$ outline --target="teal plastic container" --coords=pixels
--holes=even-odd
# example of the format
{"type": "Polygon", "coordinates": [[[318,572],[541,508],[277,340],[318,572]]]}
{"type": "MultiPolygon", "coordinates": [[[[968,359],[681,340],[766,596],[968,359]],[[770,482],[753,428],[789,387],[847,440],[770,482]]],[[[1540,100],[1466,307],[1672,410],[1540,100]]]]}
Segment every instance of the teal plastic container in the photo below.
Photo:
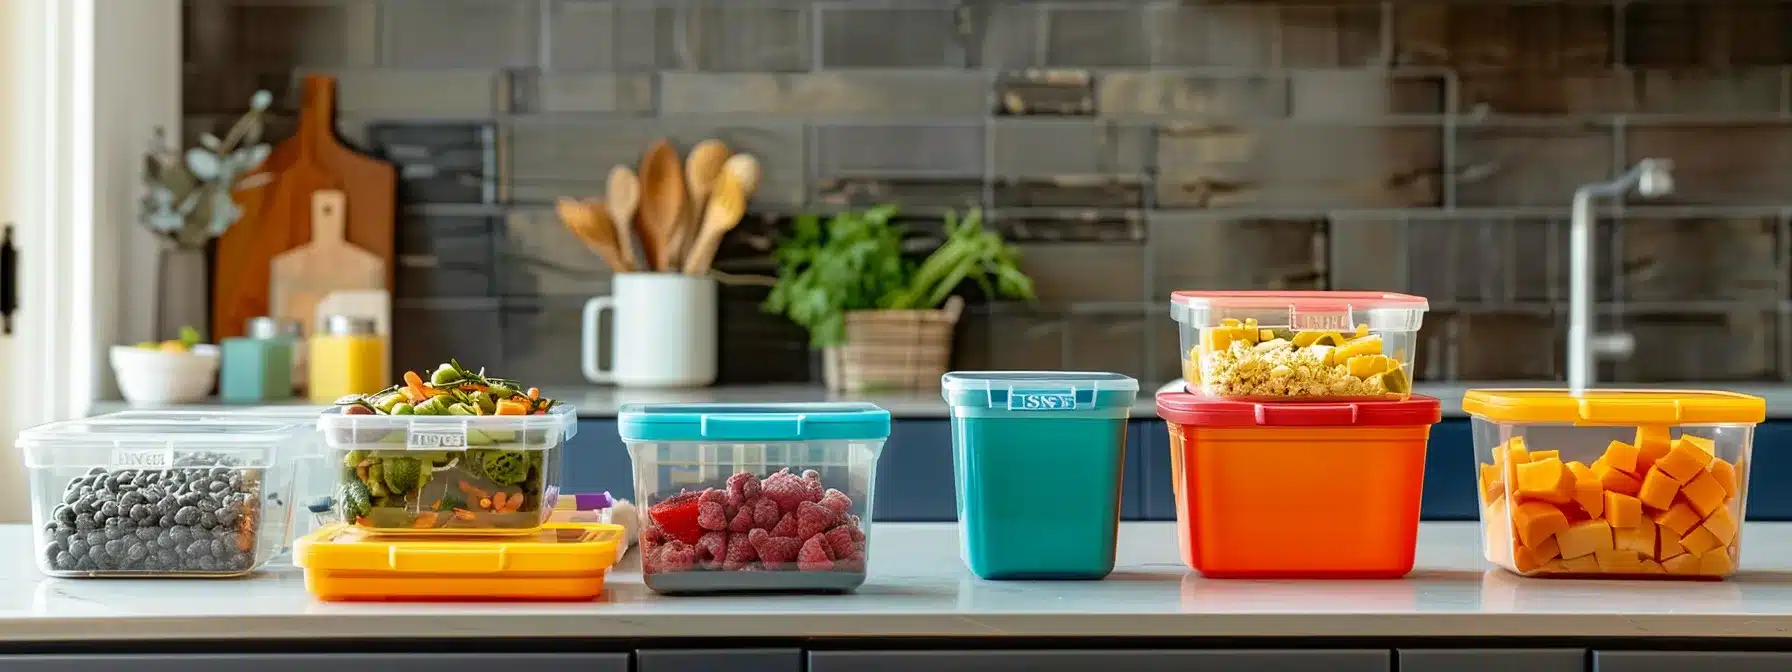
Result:
{"type": "Polygon", "coordinates": [[[950,407],[953,435],[957,510],[960,523],[962,560],[977,577],[994,580],[1103,579],[1114,566],[1127,423],[1138,389],[1137,381],[1121,374],[1089,372],[951,372],[942,379],[943,394],[950,407]]]}

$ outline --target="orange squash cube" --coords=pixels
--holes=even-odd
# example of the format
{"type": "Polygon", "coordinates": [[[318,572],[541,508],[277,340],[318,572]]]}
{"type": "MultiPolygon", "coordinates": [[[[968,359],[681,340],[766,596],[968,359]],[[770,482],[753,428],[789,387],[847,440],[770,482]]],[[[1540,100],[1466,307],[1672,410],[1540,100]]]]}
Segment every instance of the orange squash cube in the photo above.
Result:
{"type": "Polygon", "coordinates": [[[1558,542],[1553,536],[1546,539],[1536,547],[1531,549],[1533,556],[1541,561],[1545,561],[1559,557],[1560,553],[1558,542]]]}
{"type": "Polygon", "coordinates": [[[1482,503],[1488,504],[1504,496],[1504,485],[1500,472],[1500,466],[1482,463],[1479,468],[1479,480],[1482,503]]]}
{"type": "Polygon", "coordinates": [[[1712,533],[1721,545],[1728,546],[1736,537],[1739,527],[1738,523],[1728,507],[1724,506],[1719,508],[1710,514],[1701,526],[1712,533]]]}
{"type": "Polygon", "coordinates": [[[1636,553],[1628,550],[1614,549],[1602,549],[1595,551],[1594,556],[1600,571],[1607,573],[1640,573],[1640,558],[1636,553]]]}
{"type": "Polygon", "coordinates": [[[1567,529],[1556,533],[1556,537],[1562,558],[1566,560],[1586,556],[1600,550],[1609,550],[1614,548],[1614,541],[1610,525],[1603,520],[1590,520],[1574,524],[1567,529]]]}
{"type": "Polygon", "coordinates": [[[1636,552],[1645,558],[1654,558],[1657,550],[1657,532],[1658,526],[1652,522],[1647,522],[1639,526],[1614,530],[1614,548],[1636,552]]]}
{"type": "Polygon", "coordinates": [[[1673,530],[1663,525],[1657,524],[1658,548],[1654,557],[1664,561],[1686,553],[1680,541],[1680,535],[1673,530]]]}
{"type": "Polygon", "coordinates": [[[1720,458],[1714,458],[1708,466],[1708,471],[1725,491],[1727,497],[1735,497],[1738,491],[1739,483],[1737,471],[1734,465],[1720,458]]]}
{"type": "Polygon", "coordinates": [[[1685,441],[1711,455],[1715,456],[1715,440],[1700,436],[1688,434],[1683,434],[1679,441],[1685,441]]]}
{"type": "Polygon", "coordinates": [[[1710,576],[1727,576],[1735,572],[1736,566],[1735,560],[1727,549],[1719,549],[1719,550],[1700,556],[1698,574],[1710,576]]]}
{"type": "Polygon", "coordinates": [[[1655,466],[1682,483],[1688,482],[1702,472],[1714,456],[1694,441],[1684,437],[1673,442],[1672,447],[1668,453],[1655,462],[1655,466]]]}
{"type": "Polygon", "coordinates": [[[1643,522],[1641,502],[1636,497],[1616,492],[1605,492],[1605,518],[1612,528],[1628,528],[1641,526],[1643,522]]]}
{"type": "Polygon", "coordinates": [[[1723,545],[1709,529],[1701,526],[1696,528],[1682,537],[1681,542],[1684,548],[1690,553],[1697,555],[1704,555],[1713,551],[1721,549],[1723,545]]]}
{"type": "Polygon", "coordinates": [[[1644,477],[1639,490],[1638,497],[1644,505],[1659,510],[1664,510],[1670,507],[1680,490],[1681,484],[1669,476],[1658,467],[1652,467],[1644,477]]]}
{"type": "Polygon", "coordinates": [[[1681,487],[1681,491],[1685,499],[1702,517],[1708,516],[1718,509],[1723,507],[1726,500],[1725,491],[1708,472],[1699,471],[1694,478],[1681,487]]]}
{"type": "Polygon", "coordinates": [[[1607,490],[1633,496],[1640,492],[1641,484],[1637,478],[1607,463],[1596,461],[1592,468],[1599,477],[1603,488],[1607,490]]]}
{"type": "Polygon", "coordinates": [[[1637,428],[1634,443],[1637,449],[1637,457],[1634,469],[1630,473],[1643,473],[1658,460],[1669,453],[1671,448],[1671,430],[1665,426],[1642,426],[1637,428]]]}
{"type": "Polygon", "coordinates": [[[1696,575],[1701,573],[1700,569],[1701,565],[1700,557],[1692,554],[1682,554],[1660,562],[1668,574],[1679,575],[1696,575]]]}
{"type": "Polygon", "coordinates": [[[1540,546],[1545,539],[1569,528],[1568,520],[1557,507],[1547,502],[1521,502],[1513,511],[1512,515],[1514,528],[1521,544],[1534,548],[1540,546]]]}
{"type": "Polygon", "coordinates": [[[1494,464],[1520,464],[1530,461],[1528,452],[1523,437],[1514,437],[1494,449],[1494,464]]]}
{"type": "Polygon", "coordinates": [[[1539,500],[1556,504],[1566,504],[1572,502],[1575,491],[1573,475],[1558,458],[1540,459],[1515,466],[1514,492],[1517,497],[1539,500]]]}
{"type": "Polygon", "coordinates": [[[1683,539],[1703,518],[1682,497],[1666,510],[1657,513],[1652,516],[1657,523],[1673,531],[1683,539]]]}
{"type": "Polygon", "coordinates": [[[1621,441],[1612,441],[1600,459],[1610,466],[1629,473],[1639,473],[1636,463],[1639,451],[1635,446],[1621,441]]]}
{"type": "Polygon", "coordinates": [[[1521,545],[1514,548],[1512,565],[1515,570],[1521,573],[1532,573],[1542,568],[1549,559],[1539,557],[1534,550],[1521,545]]]}
{"type": "Polygon", "coordinates": [[[1601,517],[1604,510],[1604,490],[1598,475],[1589,467],[1577,461],[1571,461],[1566,465],[1575,478],[1574,491],[1574,498],[1589,518],[1601,517]]]}
{"type": "Polygon", "coordinates": [[[1560,560],[1565,572],[1576,574],[1594,574],[1600,572],[1600,568],[1594,555],[1590,554],[1581,557],[1560,560]]]}

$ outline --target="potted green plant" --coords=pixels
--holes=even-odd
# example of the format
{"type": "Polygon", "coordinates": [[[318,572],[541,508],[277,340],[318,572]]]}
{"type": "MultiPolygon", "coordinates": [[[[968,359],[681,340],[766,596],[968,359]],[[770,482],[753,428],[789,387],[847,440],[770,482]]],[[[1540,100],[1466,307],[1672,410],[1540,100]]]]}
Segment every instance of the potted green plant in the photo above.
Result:
{"type": "Polygon", "coordinates": [[[790,235],[780,238],[771,255],[778,266],[778,277],[763,307],[768,312],[784,315],[809,330],[811,346],[822,351],[825,382],[833,390],[912,389],[936,386],[949,368],[953,331],[962,311],[963,300],[953,293],[965,282],[977,283],[989,298],[1033,300],[1033,282],[1018,268],[1019,252],[984,225],[980,210],[972,209],[961,218],[953,211],[945,216],[945,237],[941,245],[917,264],[903,254],[904,228],[892,222],[897,208],[886,205],[865,210],[840,212],[825,222],[813,215],[798,218],[790,235]]]}

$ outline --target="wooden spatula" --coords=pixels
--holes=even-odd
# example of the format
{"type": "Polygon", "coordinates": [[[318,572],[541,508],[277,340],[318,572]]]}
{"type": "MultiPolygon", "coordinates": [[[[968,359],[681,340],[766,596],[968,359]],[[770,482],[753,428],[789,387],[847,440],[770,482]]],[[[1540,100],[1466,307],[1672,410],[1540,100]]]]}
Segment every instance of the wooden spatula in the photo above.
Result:
{"type": "Polygon", "coordinates": [[[644,157],[640,171],[642,194],[637,232],[650,269],[663,271],[677,271],[672,262],[682,210],[687,200],[686,191],[678,155],[668,140],[660,139],[653,144],[644,157]]]}
{"type": "Polygon", "coordinates": [[[632,268],[624,258],[618,244],[614,226],[602,203],[586,202],[561,197],[556,204],[557,213],[563,224],[603,259],[613,272],[622,273],[630,272],[632,268]]]}
{"type": "Polygon", "coordinates": [[[640,200],[640,182],[635,173],[628,167],[619,165],[612,168],[606,187],[606,205],[616,232],[621,253],[632,269],[641,270],[643,266],[637,253],[634,241],[635,214],[640,200]]]}
{"type": "Polygon", "coordinates": [[[685,160],[684,173],[689,199],[683,214],[680,239],[675,246],[673,258],[675,264],[681,264],[688,258],[693,243],[700,230],[708,198],[731,152],[723,142],[714,138],[701,141],[693,146],[685,160]]]}
{"type": "Polygon", "coordinates": [[[704,214],[702,227],[693,246],[692,253],[683,266],[684,274],[701,275],[707,273],[713,263],[723,236],[738,224],[745,211],[746,197],[740,185],[731,175],[724,173],[717,182],[704,214]]]}

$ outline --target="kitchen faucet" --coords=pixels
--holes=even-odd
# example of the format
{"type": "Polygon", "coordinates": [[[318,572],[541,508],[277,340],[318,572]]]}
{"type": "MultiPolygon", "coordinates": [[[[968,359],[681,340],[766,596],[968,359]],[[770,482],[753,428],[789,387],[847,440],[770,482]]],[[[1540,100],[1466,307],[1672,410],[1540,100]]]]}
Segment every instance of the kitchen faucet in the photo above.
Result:
{"type": "Polygon", "coordinates": [[[1570,238],[1570,301],[1567,343],[1567,377],[1571,395],[1581,395],[1593,384],[1595,375],[1594,355],[1628,353],[1635,345],[1629,334],[1594,334],[1593,316],[1595,300],[1592,284],[1594,269],[1593,233],[1595,216],[1593,199],[1600,196],[1620,197],[1633,188],[1644,198],[1662,197],[1672,192],[1672,163],[1669,159],[1645,158],[1615,181],[1584,185],[1574,192],[1570,238]]]}

